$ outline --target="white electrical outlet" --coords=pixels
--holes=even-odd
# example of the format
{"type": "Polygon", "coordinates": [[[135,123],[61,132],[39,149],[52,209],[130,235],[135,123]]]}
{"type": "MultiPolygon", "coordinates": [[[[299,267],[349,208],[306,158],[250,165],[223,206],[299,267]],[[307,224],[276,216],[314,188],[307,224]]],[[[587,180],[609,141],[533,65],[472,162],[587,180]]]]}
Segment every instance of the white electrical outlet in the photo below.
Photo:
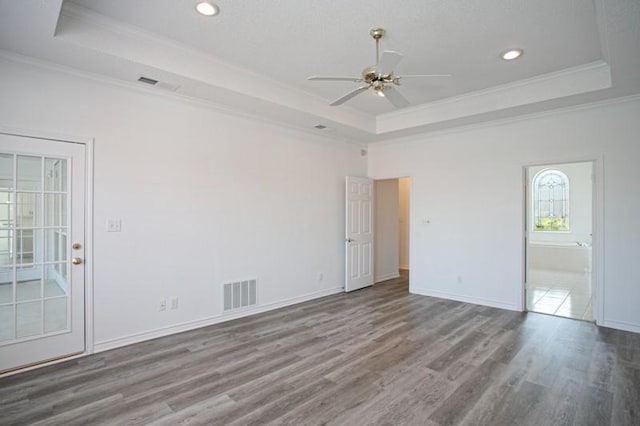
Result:
{"type": "Polygon", "coordinates": [[[107,232],[121,232],[121,220],[119,219],[111,219],[107,220],[107,232]]]}
{"type": "Polygon", "coordinates": [[[318,281],[323,281],[324,277],[324,276],[322,272],[321,271],[318,275],[318,281]]]}
{"type": "Polygon", "coordinates": [[[167,301],[165,300],[161,300],[159,304],[159,311],[165,311],[167,307],[167,301]]]}
{"type": "Polygon", "coordinates": [[[171,309],[174,310],[178,309],[178,301],[179,301],[177,297],[171,299],[171,309]]]}

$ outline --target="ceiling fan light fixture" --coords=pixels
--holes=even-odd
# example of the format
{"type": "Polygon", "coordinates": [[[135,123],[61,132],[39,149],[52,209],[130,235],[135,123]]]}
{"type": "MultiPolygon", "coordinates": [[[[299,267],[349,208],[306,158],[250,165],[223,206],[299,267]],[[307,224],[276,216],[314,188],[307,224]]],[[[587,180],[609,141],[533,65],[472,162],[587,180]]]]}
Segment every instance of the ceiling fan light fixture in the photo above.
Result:
{"type": "Polygon", "coordinates": [[[516,49],[511,49],[502,53],[501,56],[503,60],[514,60],[522,56],[523,52],[523,50],[518,48],[516,49]]]}
{"type": "Polygon", "coordinates": [[[213,16],[218,14],[219,12],[219,7],[216,5],[206,0],[203,0],[196,3],[195,7],[198,13],[205,16],[213,16]]]}
{"type": "Polygon", "coordinates": [[[337,106],[341,105],[362,93],[368,91],[372,91],[378,96],[384,98],[396,108],[404,108],[411,105],[401,92],[394,87],[400,85],[400,79],[404,77],[427,77],[434,78],[451,77],[451,75],[440,74],[399,76],[394,73],[395,67],[399,64],[404,55],[394,51],[383,51],[381,55],[379,43],[385,32],[383,28],[373,28],[369,33],[375,41],[376,47],[375,64],[367,67],[363,70],[360,77],[312,76],[307,80],[326,81],[349,81],[360,83],[360,87],[354,89],[329,104],[331,106],[337,106]]]}

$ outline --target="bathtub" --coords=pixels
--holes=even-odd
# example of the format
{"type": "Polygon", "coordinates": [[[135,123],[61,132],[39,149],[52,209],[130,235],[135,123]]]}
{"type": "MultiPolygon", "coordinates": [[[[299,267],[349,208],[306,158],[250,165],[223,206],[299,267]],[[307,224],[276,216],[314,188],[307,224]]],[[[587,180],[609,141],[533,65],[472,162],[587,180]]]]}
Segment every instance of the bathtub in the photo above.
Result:
{"type": "Polygon", "coordinates": [[[592,249],[590,243],[581,241],[566,242],[530,241],[528,249],[528,259],[530,268],[535,269],[582,273],[589,273],[591,270],[591,253],[592,249]]]}

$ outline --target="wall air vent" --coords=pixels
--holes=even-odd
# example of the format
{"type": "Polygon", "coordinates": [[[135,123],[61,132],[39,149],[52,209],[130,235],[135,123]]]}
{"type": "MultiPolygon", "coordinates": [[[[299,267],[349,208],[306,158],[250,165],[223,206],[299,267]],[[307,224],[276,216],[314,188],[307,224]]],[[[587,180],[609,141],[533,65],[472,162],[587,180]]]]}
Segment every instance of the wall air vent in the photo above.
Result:
{"type": "Polygon", "coordinates": [[[252,306],[257,304],[257,279],[249,279],[251,280],[246,280],[228,283],[223,284],[223,302],[224,300],[223,312],[231,311],[252,306]]]}
{"type": "Polygon", "coordinates": [[[158,82],[158,80],[153,79],[142,76],[141,75],[138,79],[139,82],[145,83],[151,85],[156,85],[158,82]]]}

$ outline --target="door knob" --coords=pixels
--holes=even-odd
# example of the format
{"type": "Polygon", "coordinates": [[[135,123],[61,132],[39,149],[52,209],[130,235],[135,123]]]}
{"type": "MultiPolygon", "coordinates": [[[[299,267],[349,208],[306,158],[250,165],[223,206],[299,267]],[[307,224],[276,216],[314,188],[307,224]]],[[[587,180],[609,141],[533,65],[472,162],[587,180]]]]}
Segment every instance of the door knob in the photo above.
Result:
{"type": "Polygon", "coordinates": [[[77,250],[78,250],[82,247],[80,243],[78,242],[76,242],[72,244],[72,249],[77,250]]]}
{"type": "Polygon", "coordinates": [[[72,264],[77,265],[81,264],[82,263],[82,259],[78,257],[74,257],[72,260],[72,264]]]}
{"type": "Polygon", "coordinates": [[[355,241],[354,239],[348,238],[347,237],[346,242],[348,242],[349,243],[355,241]]]}

